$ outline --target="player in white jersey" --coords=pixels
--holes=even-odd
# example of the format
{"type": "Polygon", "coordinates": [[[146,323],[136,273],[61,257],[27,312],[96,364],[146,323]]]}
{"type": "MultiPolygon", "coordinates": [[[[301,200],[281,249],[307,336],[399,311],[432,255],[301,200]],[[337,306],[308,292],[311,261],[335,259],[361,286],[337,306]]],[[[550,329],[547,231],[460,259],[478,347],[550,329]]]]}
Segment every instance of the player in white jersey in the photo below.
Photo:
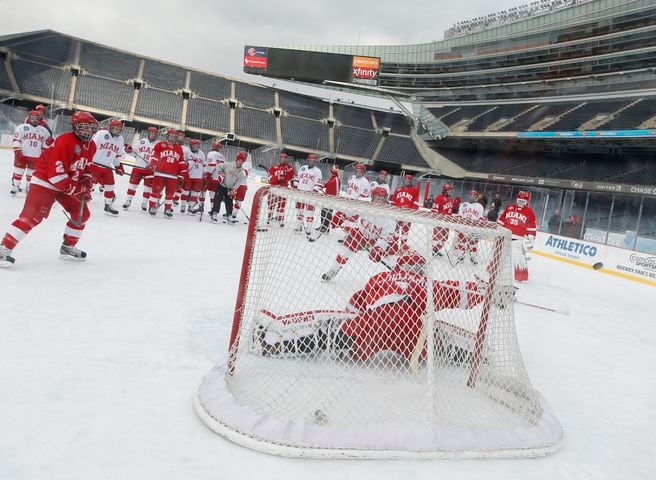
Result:
{"type": "MultiPolygon", "coordinates": [[[[343,223],[342,227],[347,233],[347,237],[339,248],[338,254],[329,270],[321,276],[323,281],[330,281],[348,261],[353,254],[362,251],[367,251],[370,260],[376,263],[391,255],[398,253],[399,247],[398,239],[395,234],[396,230],[396,221],[390,218],[382,216],[366,215],[353,217],[343,223]]],[[[387,193],[383,187],[376,187],[371,191],[372,203],[386,205],[388,200],[387,193]]]]}
{"type": "MultiPolygon", "coordinates": [[[[296,177],[291,184],[300,191],[317,193],[323,188],[322,174],[321,170],[316,166],[317,156],[310,153],[307,157],[307,163],[300,168],[296,177]]],[[[297,220],[294,232],[301,233],[304,229],[307,236],[311,234],[315,218],[314,217],[315,206],[313,205],[300,202],[296,202],[296,212],[297,220]]]]}
{"type": "Polygon", "coordinates": [[[104,200],[105,204],[104,211],[108,216],[117,216],[119,212],[112,207],[115,198],[114,189],[115,182],[114,177],[114,171],[121,176],[125,173],[121,162],[125,154],[124,140],[121,134],[123,127],[123,123],[119,120],[110,120],[109,129],[102,129],[97,131],[91,140],[95,145],[96,149],[90,169],[94,177],[94,181],[104,186],[104,200]]]}
{"type": "Polygon", "coordinates": [[[370,182],[370,191],[374,188],[379,186],[383,188],[387,191],[388,197],[391,193],[390,187],[388,183],[388,174],[385,170],[381,170],[378,175],[375,181],[370,182]]]}
{"type": "MultiPolygon", "coordinates": [[[[469,220],[470,225],[475,222],[482,222],[486,221],[486,216],[484,211],[487,203],[487,198],[483,195],[472,189],[468,195],[468,201],[464,202],[459,206],[458,215],[463,218],[469,220]]],[[[465,257],[465,253],[468,252],[470,260],[473,264],[478,264],[478,255],[477,251],[478,243],[478,239],[474,236],[459,232],[456,245],[457,262],[459,263],[463,261],[465,257]]]]}
{"type": "Polygon", "coordinates": [[[355,173],[348,180],[346,187],[346,192],[343,196],[347,198],[368,201],[370,200],[371,190],[370,183],[365,176],[366,168],[364,164],[358,164],[355,168],[355,173]]]}
{"type": "Polygon", "coordinates": [[[154,150],[154,147],[157,142],[158,134],[158,129],[152,125],[147,131],[147,137],[139,140],[132,152],[135,158],[135,165],[132,169],[129,181],[126,200],[122,207],[127,210],[130,206],[139,184],[143,180],[144,184],[143,197],[141,208],[144,213],[148,208],[148,203],[152,186],[153,171],[149,164],[150,158],[154,150]]]}
{"type": "MultiPolygon", "coordinates": [[[[182,131],[178,131],[176,137],[176,143],[181,147],[183,154],[184,160],[188,163],[191,155],[191,150],[187,144],[186,134],[182,131]]],[[[176,191],[173,198],[173,204],[177,205],[179,204],[183,189],[183,182],[180,182],[176,191]]]]}
{"type": "MultiPolygon", "coordinates": [[[[201,143],[199,139],[190,139],[190,146],[189,155],[186,159],[188,166],[188,176],[184,184],[183,189],[180,212],[185,213],[188,203],[194,208],[198,203],[200,194],[203,189],[204,177],[206,165],[206,160],[205,153],[200,149],[201,143]]],[[[190,213],[194,214],[195,210],[190,209],[190,213]]]]}
{"type": "MultiPolygon", "coordinates": [[[[232,217],[233,223],[236,222],[236,218],[238,213],[241,208],[242,202],[244,201],[248,186],[247,183],[243,183],[238,187],[233,200],[233,206],[232,217]]],[[[250,161],[245,161],[242,165],[242,170],[247,180],[252,169],[252,165],[250,161]]]]}
{"type": "Polygon", "coordinates": [[[26,192],[29,188],[29,184],[36,165],[36,161],[41,155],[42,150],[47,147],[52,140],[49,131],[38,123],[41,117],[38,111],[34,110],[29,112],[27,122],[16,127],[13,137],[14,165],[14,170],[12,178],[12,187],[10,192],[13,196],[20,190],[20,186],[22,179],[24,173],[26,177],[26,192]]]}
{"type": "Polygon", "coordinates": [[[213,206],[213,202],[219,183],[219,179],[218,166],[225,164],[225,158],[220,152],[222,146],[219,140],[217,139],[213,141],[211,146],[212,150],[207,153],[206,159],[204,187],[200,196],[200,204],[191,210],[192,214],[204,209],[205,195],[208,190],[211,206],[213,206]]]}

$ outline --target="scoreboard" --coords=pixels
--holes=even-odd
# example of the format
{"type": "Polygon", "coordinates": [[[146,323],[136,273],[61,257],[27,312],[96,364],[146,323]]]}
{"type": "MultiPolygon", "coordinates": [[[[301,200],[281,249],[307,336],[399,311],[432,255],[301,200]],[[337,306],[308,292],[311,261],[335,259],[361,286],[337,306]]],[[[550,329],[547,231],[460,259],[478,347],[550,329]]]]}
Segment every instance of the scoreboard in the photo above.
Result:
{"type": "Polygon", "coordinates": [[[378,86],[379,80],[380,58],[298,50],[285,49],[269,47],[245,46],[243,65],[244,72],[269,77],[313,83],[321,83],[326,80],[365,85],[378,86]]]}

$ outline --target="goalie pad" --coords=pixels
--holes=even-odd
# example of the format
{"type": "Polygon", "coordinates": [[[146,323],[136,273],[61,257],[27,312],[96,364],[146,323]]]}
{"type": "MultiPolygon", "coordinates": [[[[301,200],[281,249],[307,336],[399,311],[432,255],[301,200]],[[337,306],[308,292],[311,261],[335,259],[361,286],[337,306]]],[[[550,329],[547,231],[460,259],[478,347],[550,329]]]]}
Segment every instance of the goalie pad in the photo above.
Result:
{"type": "Polygon", "coordinates": [[[265,356],[286,356],[295,357],[301,355],[313,355],[326,350],[343,350],[348,348],[347,342],[338,339],[337,333],[342,323],[355,317],[356,313],[339,310],[320,310],[300,312],[282,315],[277,315],[263,308],[256,319],[253,334],[253,348],[256,353],[265,356]]]}

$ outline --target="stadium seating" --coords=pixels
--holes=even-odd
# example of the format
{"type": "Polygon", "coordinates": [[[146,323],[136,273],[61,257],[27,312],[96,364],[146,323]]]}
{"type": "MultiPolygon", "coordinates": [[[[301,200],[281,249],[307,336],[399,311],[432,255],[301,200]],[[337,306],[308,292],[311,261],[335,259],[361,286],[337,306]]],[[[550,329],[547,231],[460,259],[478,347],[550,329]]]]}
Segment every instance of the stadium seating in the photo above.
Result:
{"type": "Polygon", "coordinates": [[[21,92],[50,99],[54,97],[55,100],[65,100],[68,89],[68,84],[70,73],[61,69],[41,64],[18,60],[14,60],[12,63],[13,72],[21,92]]]}
{"type": "MultiPolygon", "coordinates": [[[[554,104],[550,103],[546,104],[541,104],[536,108],[518,117],[511,123],[501,128],[500,131],[527,131],[534,125],[540,121],[549,117],[554,118],[573,108],[582,102],[570,102],[566,103],[558,103],[554,104]]],[[[549,130],[551,127],[547,127],[549,130]]]]}
{"type": "Polygon", "coordinates": [[[477,117],[473,122],[469,124],[467,129],[470,131],[482,131],[493,124],[503,119],[509,119],[518,115],[522,112],[530,108],[531,104],[502,104],[497,106],[494,109],[477,117]]]}
{"type": "Polygon", "coordinates": [[[186,71],[180,67],[150,60],[146,60],[144,65],[143,80],[147,82],[151,87],[155,87],[173,92],[180,89],[184,88],[185,82],[186,71]]]}
{"type": "Polygon", "coordinates": [[[344,125],[356,127],[364,129],[373,130],[373,125],[371,117],[371,110],[362,108],[346,106],[341,104],[333,104],[333,115],[337,121],[344,125]]]}
{"type": "Polygon", "coordinates": [[[0,67],[0,89],[13,90],[9,79],[6,74],[4,67],[3,65],[1,69],[0,67]]]}
{"type": "Polygon", "coordinates": [[[410,135],[410,125],[404,115],[396,113],[374,111],[374,115],[378,128],[384,128],[382,127],[390,128],[392,133],[402,135],[410,135]]]}
{"type": "Polygon", "coordinates": [[[128,114],[132,95],[134,91],[133,86],[119,81],[111,80],[91,75],[79,75],[77,81],[74,102],[80,105],[118,112],[124,114],[128,114]]]}
{"type": "Polygon", "coordinates": [[[381,138],[375,131],[342,126],[335,128],[334,132],[335,138],[335,145],[336,153],[346,154],[366,158],[371,158],[381,138]]]}
{"type": "Polygon", "coordinates": [[[272,142],[276,142],[275,116],[271,113],[252,108],[244,107],[236,109],[236,117],[235,134],[242,135],[272,142]]]}
{"type": "Polygon", "coordinates": [[[28,60],[53,66],[62,66],[70,62],[74,56],[75,48],[75,40],[52,31],[46,31],[20,36],[1,42],[0,44],[15,52],[22,60],[28,60]]]}
{"type": "Polygon", "coordinates": [[[566,114],[547,129],[554,131],[570,131],[579,129],[585,123],[600,115],[609,114],[627,104],[631,103],[631,101],[623,100],[611,100],[607,101],[593,102],[588,103],[574,111],[566,114]]]}
{"type": "Polygon", "coordinates": [[[392,135],[388,135],[385,139],[381,149],[375,161],[381,161],[389,163],[413,165],[428,168],[427,164],[417,150],[412,138],[392,135]]]}
{"type": "Polygon", "coordinates": [[[618,174],[610,178],[613,182],[635,184],[656,185],[656,165],[650,166],[630,172],[618,174]]]}
{"type": "Polygon", "coordinates": [[[459,108],[452,111],[446,115],[437,117],[444,123],[450,127],[465,119],[471,119],[491,109],[494,105],[464,105],[459,108]]]}
{"type": "Polygon", "coordinates": [[[199,98],[190,98],[188,103],[187,120],[186,122],[188,126],[225,132],[229,131],[229,107],[225,104],[215,101],[207,100],[199,98]]]}
{"type": "Polygon", "coordinates": [[[288,144],[306,147],[323,151],[328,151],[328,126],[322,123],[298,117],[290,116],[282,116],[281,120],[282,138],[283,144],[288,144]]]}
{"type": "Polygon", "coordinates": [[[135,113],[164,122],[171,123],[181,123],[181,119],[182,97],[169,92],[152,88],[142,88],[139,93],[136,109],[135,113]]]}
{"type": "Polygon", "coordinates": [[[231,96],[231,81],[224,78],[199,72],[192,71],[190,78],[190,89],[199,96],[207,99],[222,100],[231,96]]]}
{"type": "Polygon", "coordinates": [[[89,73],[98,76],[125,81],[135,78],[139,66],[140,60],[137,56],[117,51],[116,50],[85,42],[82,41],[80,55],[80,66],[89,73]]]}
{"type": "Polygon", "coordinates": [[[274,107],[274,90],[264,87],[259,87],[244,83],[235,82],[236,88],[236,98],[246,106],[262,109],[266,109],[274,107]]]}
{"type": "Polygon", "coordinates": [[[318,99],[280,91],[279,94],[279,98],[280,108],[288,113],[289,115],[311,119],[320,120],[328,117],[328,103],[318,99]]]}
{"type": "Polygon", "coordinates": [[[623,111],[617,116],[602,126],[603,130],[634,129],[638,128],[642,123],[656,115],[656,98],[646,98],[623,111]]]}

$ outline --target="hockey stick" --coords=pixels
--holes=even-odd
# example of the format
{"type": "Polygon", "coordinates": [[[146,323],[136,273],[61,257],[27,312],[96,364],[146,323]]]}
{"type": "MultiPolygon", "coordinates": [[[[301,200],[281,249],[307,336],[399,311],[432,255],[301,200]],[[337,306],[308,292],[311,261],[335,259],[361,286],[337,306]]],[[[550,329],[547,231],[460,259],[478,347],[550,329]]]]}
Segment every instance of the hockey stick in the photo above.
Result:
{"type": "Polygon", "coordinates": [[[547,311],[564,315],[569,315],[569,311],[566,309],[562,309],[546,306],[539,305],[515,299],[515,303],[526,306],[547,311]]]}
{"type": "Polygon", "coordinates": [[[419,360],[425,344],[427,339],[427,326],[428,318],[427,313],[423,313],[421,320],[421,328],[416,342],[409,361],[410,366],[413,372],[417,375],[419,374],[419,360]]]}

